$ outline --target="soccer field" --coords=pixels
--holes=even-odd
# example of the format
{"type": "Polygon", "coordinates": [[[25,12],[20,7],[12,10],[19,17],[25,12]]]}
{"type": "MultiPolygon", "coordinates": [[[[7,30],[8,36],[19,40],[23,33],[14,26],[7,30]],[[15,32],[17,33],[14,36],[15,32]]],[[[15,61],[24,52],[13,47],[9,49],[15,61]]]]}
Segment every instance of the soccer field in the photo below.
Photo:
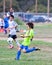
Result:
{"type": "MultiPolygon", "coordinates": [[[[52,38],[52,23],[34,23],[34,37],[37,38],[52,38]]],[[[23,25],[19,25],[19,26],[18,30],[20,27],[20,30],[26,30],[27,28],[25,24],[23,25]]],[[[6,37],[8,36],[3,33],[0,33],[0,37],[6,37]]],[[[20,34],[23,34],[23,32],[19,32],[21,33],[17,32],[18,39],[20,36],[20,34]]]]}
{"type": "MultiPolygon", "coordinates": [[[[15,46],[13,49],[8,49],[8,45],[6,41],[2,40],[0,40],[0,65],[52,65],[52,43],[45,42],[41,41],[32,41],[32,43],[30,47],[31,47],[35,46],[40,48],[41,50],[40,51],[36,51],[35,53],[35,51],[31,53],[26,54],[22,53],[21,55],[21,59],[18,61],[14,59],[17,51],[16,49],[16,44],[14,42],[14,46],[15,46]]],[[[20,42],[21,42],[21,41],[20,40],[20,42]]]]}

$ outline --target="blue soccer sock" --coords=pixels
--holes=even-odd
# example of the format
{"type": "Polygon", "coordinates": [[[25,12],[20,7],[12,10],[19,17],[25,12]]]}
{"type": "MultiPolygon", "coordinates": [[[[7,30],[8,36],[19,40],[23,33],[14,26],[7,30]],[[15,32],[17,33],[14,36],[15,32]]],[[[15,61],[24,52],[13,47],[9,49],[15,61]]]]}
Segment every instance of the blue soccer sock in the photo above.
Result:
{"type": "Polygon", "coordinates": [[[17,52],[16,59],[17,60],[21,59],[20,58],[21,52],[20,50],[17,52]]]}
{"type": "Polygon", "coordinates": [[[31,49],[27,49],[26,52],[26,53],[30,53],[31,52],[36,51],[36,48],[29,48],[31,49]]]}

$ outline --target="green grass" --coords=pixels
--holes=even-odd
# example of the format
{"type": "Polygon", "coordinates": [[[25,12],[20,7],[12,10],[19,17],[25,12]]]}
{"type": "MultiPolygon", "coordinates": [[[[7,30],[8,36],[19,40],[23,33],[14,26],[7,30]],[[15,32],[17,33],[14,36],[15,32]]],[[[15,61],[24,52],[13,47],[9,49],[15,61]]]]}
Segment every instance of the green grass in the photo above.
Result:
{"type": "MultiPolygon", "coordinates": [[[[33,37],[37,37],[40,38],[38,37],[43,38],[52,38],[52,24],[50,22],[49,24],[43,23],[41,24],[39,23],[35,24],[34,25],[34,32],[35,36],[33,37]]],[[[24,25],[19,25],[20,29],[24,29],[24,30],[28,28],[24,25]]]]}
{"type": "MultiPolygon", "coordinates": [[[[21,59],[18,61],[14,60],[15,57],[17,52],[16,48],[16,44],[14,43],[15,48],[13,49],[8,49],[7,47],[8,45],[6,41],[2,40],[0,40],[0,65],[52,65],[52,43],[45,42],[41,41],[32,41],[32,43],[30,47],[36,46],[40,48],[42,50],[40,51],[34,52],[26,54],[22,53],[21,55],[21,59]]],[[[21,41],[20,40],[20,42],[21,42],[21,41]]]]}
{"type": "MultiPolygon", "coordinates": [[[[36,37],[40,38],[38,37],[43,38],[52,38],[52,23],[35,23],[34,26],[34,32],[35,36],[34,37],[38,38],[36,37]]],[[[23,23],[25,22],[21,22],[22,23],[22,26],[21,24],[17,27],[20,29],[25,29],[23,30],[27,29],[26,25],[24,24],[23,23]]],[[[1,38],[3,36],[7,36],[2,33],[0,33],[1,38]]],[[[20,34],[22,34],[17,32],[17,36],[19,37],[20,34]]],[[[20,22],[20,20],[19,22],[18,20],[19,24],[20,22]]]]}

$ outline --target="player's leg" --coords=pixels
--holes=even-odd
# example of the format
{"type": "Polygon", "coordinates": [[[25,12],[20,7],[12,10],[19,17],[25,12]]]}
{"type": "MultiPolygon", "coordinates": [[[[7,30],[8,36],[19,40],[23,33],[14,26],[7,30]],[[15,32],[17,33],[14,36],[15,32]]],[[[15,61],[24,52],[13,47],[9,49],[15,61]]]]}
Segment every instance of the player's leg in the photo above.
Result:
{"type": "Polygon", "coordinates": [[[17,39],[16,37],[15,41],[18,47],[19,45],[20,47],[20,44],[17,39]]]}
{"type": "Polygon", "coordinates": [[[41,49],[34,47],[32,48],[28,48],[24,50],[26,50],[25,53],[28,53],[39,50],[41,49]]]}
{"type": "Polygon", "coordinates": [[[5,26],[4,31],[4,33],[7,34],[7,28],[5,26]]]}
{"type": "Polygon", "coordinates": [[[8,37],[7,43],[8,41],[9,47],[9,48],[13,48],[14,47],[13,44],[13,39],[10,34],[8,37]]]}
{"type": "Polygon", "coordinates": [[[14,59],[19,60],[20,58],[22,48],[23,50],[23,45],[21,45],[18,50],[16,56],[16,58],[14,59]]]}
{"type": "Polygon", "coordinates": [[[18,46],[20,46],[20,44],[17,40],[17,36],[15,35],[13,35],[13,38],[17,45],[18,46]]]}

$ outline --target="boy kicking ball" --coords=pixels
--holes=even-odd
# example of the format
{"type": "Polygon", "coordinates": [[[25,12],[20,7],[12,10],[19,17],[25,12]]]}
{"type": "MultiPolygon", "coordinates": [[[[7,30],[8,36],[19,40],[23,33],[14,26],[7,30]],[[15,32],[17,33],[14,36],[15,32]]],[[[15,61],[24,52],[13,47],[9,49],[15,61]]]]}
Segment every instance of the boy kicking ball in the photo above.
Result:
{"type": "Polygon", "coordinates": [[[17,52],[15,60],[20,60],[21,53],[22,49],[24,53],[29,53],[34,51],[41,50],[38,48],[34,48],[36,47],[30,48],[29,47],[30,43],[31,44],[32,39],[34,36],[34,31],[33,30],[34,26],[32,22],[28,22],[30,23],[27,23],[27,27],[28,29],[25,35],[21,35],[22,39],[23,37],[24,39],[22,43],[19,47],[17,52]]]}

